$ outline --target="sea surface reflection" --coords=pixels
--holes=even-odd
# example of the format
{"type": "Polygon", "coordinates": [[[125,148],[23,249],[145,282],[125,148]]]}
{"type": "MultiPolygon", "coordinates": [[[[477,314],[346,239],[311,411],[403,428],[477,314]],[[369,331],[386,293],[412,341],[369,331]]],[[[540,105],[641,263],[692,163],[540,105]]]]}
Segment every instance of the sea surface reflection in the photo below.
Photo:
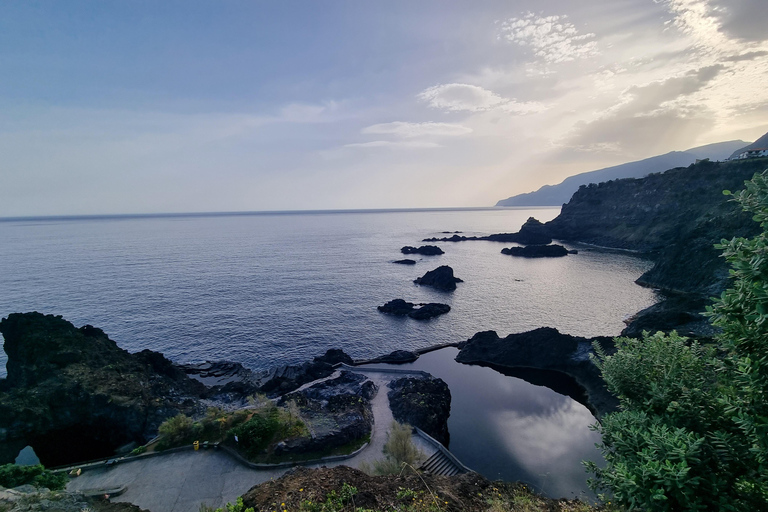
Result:
{"type": "Polygon", "coordinates": [[[546,387],[533,385],[521,379],[504,375],[490,368],[460,364],[454,361],[459,349],[447,348],[422,355],[416,362],[397,367],[420,369],[442,379],[448,384],[452,394],[451,414],[448,423],[451,438],[450,449],[465,465],[491,479],[526,482],[541,492],[552,497],[594,497],[586,484],[587,474],[581,464],[583,460],[601,461],[601,455],[594,445],[600,441],[600,436],[588,428],[597,421],[585,406],[546,387]]]}

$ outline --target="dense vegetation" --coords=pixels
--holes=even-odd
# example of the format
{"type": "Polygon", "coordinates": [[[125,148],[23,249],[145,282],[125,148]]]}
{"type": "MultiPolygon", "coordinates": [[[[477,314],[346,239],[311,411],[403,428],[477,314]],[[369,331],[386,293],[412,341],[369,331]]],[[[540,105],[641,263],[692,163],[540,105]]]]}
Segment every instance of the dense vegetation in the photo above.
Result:
{"type": "Polygon", "coordinates": [[[64,488],[68,480],[65,474],[58,473],[54,473],[46,469],[41,465],[22,466],[13,464],[0,465],[0,486],[10,488],[28,484],[52,490],[59,490],[64,488]]]}
{"type": "Polygon", "coordinates": [[[763,232],[753,237],[724,240],[718,247],[731,266],[732,286],[708,309],[711,322],[723,330],[713,346],[703,346],[674,334],[646,334],[643,340],[618,338],[616,354],[608,355],[598,347],[596,361],[609,387],[620,399],[620,411],[606,416],[597,428],[603,435],[602,447],[607,463],[603,469],[588,463],[596,478],[591,482],[595,489],[610,492],[614,501],[630,509],[673,511],[684,510],[714,510],[735,511],[768,510],[768,175],[768,171],[754,177],[734,198],[761,226],[763,232]]]}

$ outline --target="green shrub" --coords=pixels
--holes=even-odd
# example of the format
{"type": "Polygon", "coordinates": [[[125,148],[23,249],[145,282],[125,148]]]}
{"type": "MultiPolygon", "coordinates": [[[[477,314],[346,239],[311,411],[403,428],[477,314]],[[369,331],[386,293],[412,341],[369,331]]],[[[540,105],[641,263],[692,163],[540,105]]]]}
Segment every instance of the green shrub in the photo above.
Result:
{"type": "Polygon", "coordinates": [[[199,512],[254,512],[254,508],[250,507],[246,509],[242,497],[238,497],[235,504],[228,503],[222,508],[218,508],[214,509],[213,507],[203,504],[201,504],[199,508],[199,512]]]}
{"type": "Polygon", "coordinates": [[[39,487],[44,487],[53,490],[59,490],[65,487],[67,480],[66,475],[55,473],[45,469],[43,465],[22,466],[11,464],[0,465],[0,485],[7,488],[11,488],[23,485],[30,484],[39,487]]]}
{"type": "Polygon", "coordinates": [[[162,437],[158,444],[160,450],[192,443],[201,433],[201,426],[184,414],[179,414],[166,420],[159,426],[158,431],[162,437]]]}
{"type": "Polygon", "coordinates": [[[146,452],[148,447],[144,446],[139,446],[131,451],[129,454],[134,456],[142,454],[146,452]]]}
{"type": "Polygon", "coordinates": [[[268,446],[280,429],[279,412],[276,408],[272,408],[265,413],[259,413],[255,414],[246,422],[230,430],[229,437],[233,438],[237,436],[237,445],[239,449],[245,453],[247,457],[252,458],[258,456],[268,446]]]}
{"type": "Polygon", "coordinates": [[[607,462],[604,469],[587,462],[587,468],[596,475],[590,482],[594,489],[610,492],[617,503],[631,509],[668,511],[687,510],[714,510],[739,511],[768,510],[768,175],[768,171],[754,177],[735,197],[762,227],[763,233],[751,239],[735,238],[719,245],[732,267],[733,286],[722,294],[708,310],[711,322],[722,329],[714,348],[702,347],[674,334],[644,335],[644,341],[617,338],[617,353],[609,356],[598,347],[596,361],[609,388],[620,399],[620,411],[606,416],[596,428],[603,436],[601,447],[607,462]]]}

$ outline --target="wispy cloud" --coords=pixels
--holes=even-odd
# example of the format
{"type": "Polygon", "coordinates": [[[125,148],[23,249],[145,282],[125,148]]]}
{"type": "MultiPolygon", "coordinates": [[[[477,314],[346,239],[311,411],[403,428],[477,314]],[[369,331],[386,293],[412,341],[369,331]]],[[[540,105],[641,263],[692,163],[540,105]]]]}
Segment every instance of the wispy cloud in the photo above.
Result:
{"type": "Polygon", "coordinates": [[[593,56],[599,53],[594,33],[588,33],[580,34],[577,28],[567,20],[567,15],[540,16],[528,11],[524,16],[511,18],[502,22],[499,37],[519,45],[532,48],[536,56],[540,57],[548,63],[560,63],[593,56]]]}
{"type": "Polygon", "coordinates": [[[360,131],[364,134],[386,134],[409,138],[431,136],[459,136],[471,133],[472,129],[459,124],[431,122],[414,123],[410,122],[399,122],[382,123],[369,126],[360,131]]]}
{"type": "Polygon", "coordinates": [[[519,102],[515,100],[502,97],[491,91],[478,86],[460,83],[451,83],[433,86],[418,94],[418,98],[428,103],[430,107],[447,111],[459,111],[478,112],[496,110],[510,113],[523,114],[538,112],[544,109],[543,105],[533,102],[519,102]]]}

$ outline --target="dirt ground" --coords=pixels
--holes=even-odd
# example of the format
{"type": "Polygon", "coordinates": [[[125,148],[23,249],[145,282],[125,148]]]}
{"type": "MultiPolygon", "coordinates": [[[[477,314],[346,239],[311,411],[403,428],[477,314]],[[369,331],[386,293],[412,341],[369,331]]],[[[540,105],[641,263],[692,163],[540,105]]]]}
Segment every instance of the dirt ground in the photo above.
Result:
{"type": "Polygon", "coordinates": [[[252,507],[258,512],[269,512],[303,510],[312,510],[311,503],[324,502],[332,491],[339,493],[345,483],[356,488],[358,492],[345,501],[343,510],[353,511],[359,508],[386,511],[394,510],[413,512],[448,512],[516,510],[537,511],[583,512],[600,510],[577,500],[553,500],[534,495],[523,485],[489,481],[479,474],[471,473],[450,477],[419,474],[407,468],[401,475],[389,476],[370,476],[358,470],[344,466],[331,468],[310,469],[298,468],[273,481],[264,483],[250,489],[243,497],[246,507],[252,507]]]}

